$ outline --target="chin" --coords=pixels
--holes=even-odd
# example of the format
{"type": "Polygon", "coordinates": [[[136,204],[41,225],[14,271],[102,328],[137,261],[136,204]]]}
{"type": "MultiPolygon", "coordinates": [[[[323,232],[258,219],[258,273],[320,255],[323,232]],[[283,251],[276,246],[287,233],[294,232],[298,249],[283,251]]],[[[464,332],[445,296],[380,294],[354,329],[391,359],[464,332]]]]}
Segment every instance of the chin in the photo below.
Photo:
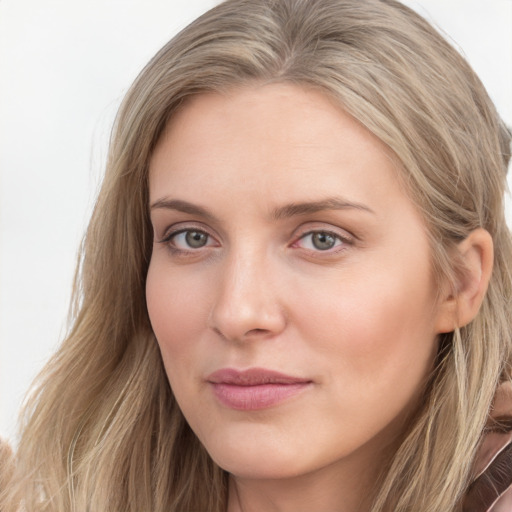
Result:
{"type": "Polygon", "coordinates": [[[215,443],[209,443],[204,446],[217,465],[229,473],[240,478],[264,480],[265,479],[283,479],[296,477],[318,469],[322,464],[317,460],[317,456],[310,457],[303,447],[288,445],[284,443],[278,443],[270,438],[259,438],[254,436],[249,443],[246,436],[242,442],[238,442],[232,437],[228,440],[224,438],[215,443]]]}
{"type": "Polygon", "coordinates": [[[271,459],[260,457],[256,459],[249,459],[245,457],[239,457],[239,460],[214,460],[220,467],[235,477],[243,479],[260,480],[280,480],[297,477],[306,474],[312,470],[297,465],[297,461],[282,460],[276,457],[271,459]]]}

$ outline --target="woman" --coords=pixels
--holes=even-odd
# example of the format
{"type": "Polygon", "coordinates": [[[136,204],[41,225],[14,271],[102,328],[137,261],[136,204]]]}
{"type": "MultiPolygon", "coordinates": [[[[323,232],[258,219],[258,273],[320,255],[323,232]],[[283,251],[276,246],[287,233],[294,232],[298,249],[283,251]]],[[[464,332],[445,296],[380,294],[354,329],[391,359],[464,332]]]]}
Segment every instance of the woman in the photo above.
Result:
{"type": "Polygon", "coordinates": [[[459,55],[420,17],[394,0],[228,0],[193,23],[158,53],[135,82],[118,115],[104,183],[86,236],[75,293],[75,323],[66,341],[43,373],[28,405],[18,455],[16,492],[26,510],[201,511],[308,510],[323,511],[510,511],[510,433],[512,244],[503,209],[506,170],[510,154],[510,137],[477,77],[459,55]]]}

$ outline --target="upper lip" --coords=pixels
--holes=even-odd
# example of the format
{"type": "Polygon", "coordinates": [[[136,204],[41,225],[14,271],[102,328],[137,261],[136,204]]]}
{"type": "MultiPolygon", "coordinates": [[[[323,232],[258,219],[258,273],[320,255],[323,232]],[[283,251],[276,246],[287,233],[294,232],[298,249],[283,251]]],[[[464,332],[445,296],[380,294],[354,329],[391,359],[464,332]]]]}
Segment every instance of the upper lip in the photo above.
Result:
{"type": "Polygon", "coordinates": [[[214,384],[228,384],[242,386],[252,386],[268,384],[288,384],[307,383],[312,381],[306,378],[290,376],[277,371],[261,368],[253,368],[245,370],[239,370],[231,368],[226,368],[215,371],[206,378],[207,381],[214,384]]]}

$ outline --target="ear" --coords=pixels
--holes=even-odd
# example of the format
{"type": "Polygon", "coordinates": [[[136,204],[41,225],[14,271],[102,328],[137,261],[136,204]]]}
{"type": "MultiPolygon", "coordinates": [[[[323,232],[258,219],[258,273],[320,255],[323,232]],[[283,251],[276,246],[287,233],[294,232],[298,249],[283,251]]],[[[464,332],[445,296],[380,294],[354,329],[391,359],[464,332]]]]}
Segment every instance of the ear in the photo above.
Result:
{"type": "Polygon", "coordinates": [[[455,290],[450,290],[445,297],[441,297],[437,316],[436,329],[438,333],[445,333],[464,326],[471,322],[477,315],[485,295],[492,272],[494,254],[492,236],[485,230],[480,228],[471,232],[457,247],[454,256],[456,272],[455,290]]]}

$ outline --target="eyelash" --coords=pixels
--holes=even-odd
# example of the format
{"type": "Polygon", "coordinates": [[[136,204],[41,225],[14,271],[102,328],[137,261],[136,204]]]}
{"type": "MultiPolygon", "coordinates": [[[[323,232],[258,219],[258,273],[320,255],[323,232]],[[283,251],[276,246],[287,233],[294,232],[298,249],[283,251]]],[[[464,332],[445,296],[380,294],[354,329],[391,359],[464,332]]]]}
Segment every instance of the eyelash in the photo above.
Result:
{"type": "MultiPolygon", "coordinates": [[[[159,242],[166,245],[174,255],[183,256],[191,255],[206,247],[212,247],[208,242],[215,238],[209,233],[203,229],[197,229],[190,227],[168,232],[159,242]],[[180,234],[195,233],[206,236],[208,241],[205,245],[197,248],[181,248],[176,246],[173,242],[180,234]]],[[[316,234],[326,235],[335,239],[335,245],[331,248],[324,249],[302,248],[308,252],[329,255],[335,254],[346,249],[346,245],[353,245],[354,241],[352,237],[344,236],[333,231],[319,229],[315,229],[302,234],[289,246],[300,248],[299,243],[308,237],[312,237],[316,234]]],[[[312,241],[310,245],[314,245],[312,241]]]]}
{"type": "Polygon", "coordinates": [[[195,233],[208,236],[208,241],[215,238],[212,235],[203,229],[196,229],[192,227],[187,228],[179,229],[165,234],[163,238],[159,242],[166,245],[173,254],[186,256],[186,255],[194,253],[201,249],[205,247],[209,247],[208,243],[202,247],[196,248],[180,248],[175,245],[174,241],[180,234],[195,233]]]}
{"type": "MultiPolygon", "coordinates": [[[[316,253],[330,255],[335,254],[343,250],[345,250],[347,245],[352,245],[354,240],[350,237],[342,235],[336,232],[331,231],[327,230],[317,229],[315,230],[311,230],[301,235],[292,245],[292,247],[298,246],[299,242],[304,240],[308,237],[312,237],[315,235],[326,235],[333,238],[335,240],[335,244],[332,248],[322,249],[324,250],[318,248],[314,249],[304,249],[316,253]]],[[[313,241],[311,241],[311,245],[314,245],[313,241]]]]}

